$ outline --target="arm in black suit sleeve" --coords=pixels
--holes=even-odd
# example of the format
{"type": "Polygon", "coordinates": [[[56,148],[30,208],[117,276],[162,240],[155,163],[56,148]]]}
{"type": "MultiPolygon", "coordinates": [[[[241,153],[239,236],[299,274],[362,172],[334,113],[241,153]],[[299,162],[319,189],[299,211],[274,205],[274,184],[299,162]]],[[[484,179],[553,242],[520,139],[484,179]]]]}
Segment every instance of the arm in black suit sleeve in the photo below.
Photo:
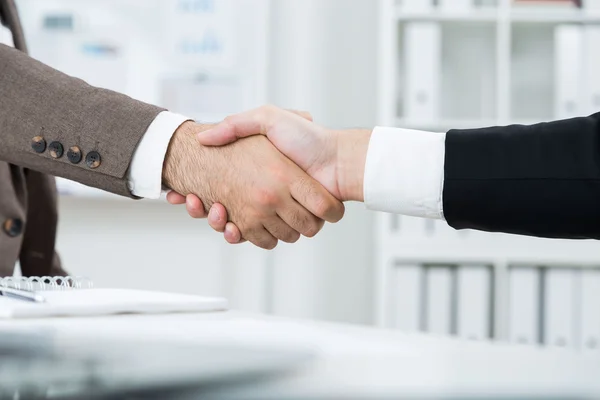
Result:
{"type": "Polygon", "coordinates": [[[444,215],[449,225],[457,229],[469,228],[487,231],[503,232],[553,238],[600,239],[600,112],[592,116],[526,126],[518,125],[467,130],[452,130],[447,133],[446,144],[443,199],[444,215]]]}

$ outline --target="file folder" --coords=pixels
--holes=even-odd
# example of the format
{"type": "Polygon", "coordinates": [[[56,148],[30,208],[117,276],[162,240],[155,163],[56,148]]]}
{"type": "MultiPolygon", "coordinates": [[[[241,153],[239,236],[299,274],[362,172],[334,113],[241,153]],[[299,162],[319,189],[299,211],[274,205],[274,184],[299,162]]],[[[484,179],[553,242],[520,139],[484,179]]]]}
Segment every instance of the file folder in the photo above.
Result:
{"type": "Polygon", "coordinates": [[[582,46],[583,39],[582,27],[574,25],[560,25],[555,28],[555,115],[556,119],[563,119],[580,116],[582,109],[582,82],[581,78],[583,51],[582,46]]]}
{"type": "Polygon", "coordinates": [[[457,333],[459,337],[475,340],[483,340],[491,337],[492,299],[493,292],[491,285],[492,281],[491,268],[487,266],[459,266],[457,272],[457,333]]]}
{"type": "Polygon", "coordinates": [[[452,330],[453,294],[453,287],[452,270],[450,266],[428,266],[426,276],[426,322],[425,327],[427,332],[439,334],[450,334],[452,330]]]}
{"type": "Polygon", "coordinates": [[[431,123],[437,120],[439,116],[440,90],[441,35],[441,29],[439,24],[431,22],[412,22],[405,25],[404,43],[406,72],[405,113],[406,118],[413,121],[431,123]]]}
{"type": "Polygon", "coordinates": [[[393,289],[395,293],[395,327],[401,330],[411,332],[419,331],[421,327],[422,308],[423,266],[416,264],[412,265],[406,264],[396,265],[394,272],[395,276],[394,280],[395,286],[393,289]]]}
{"type": "Polygon", "coordinates": [[[583,27],[583,72],[582,77],[583,83],[582,115],[589,115],[600,111],[600,53],[598,50],[600,43],[600,26],[596,25],[587,25],[583,27]]]}
{"type": "Polygon", "coordinates": [[[509,269],[509,341],[513,343],[526,344],[531,344],[538,343],[540,332],[539,328],[540,316],[540,273],[538,268],[516,267],[509,269]]]}
{"type": "Polygon", "coordinates": [[[577,325],[576,317],[578,310],[578,302],[576,298],[579,294],[577,288],[578,279],[580,275],[580,271],[572,268],[548,268],[545,272],[544,280],[543,317],[543,343],[548,346],[555,347],[574,348],[576,339],[575,334],[576,325],[577,325]]]}
{"type": "Polygon", "coordinates": [[[600,355],[600,269],[585,269],[582,271],[581,290],[581,304],[582,308],[581,317],[581,347],[584,352],[592,352],[600,355]]]}

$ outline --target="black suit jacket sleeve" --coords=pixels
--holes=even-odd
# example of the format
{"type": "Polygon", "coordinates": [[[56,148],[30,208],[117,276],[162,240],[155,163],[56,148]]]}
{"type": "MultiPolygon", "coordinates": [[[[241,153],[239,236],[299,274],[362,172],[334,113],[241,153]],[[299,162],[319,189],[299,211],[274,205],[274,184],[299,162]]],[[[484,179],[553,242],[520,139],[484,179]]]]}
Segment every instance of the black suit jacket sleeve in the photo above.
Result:
{"type": "Polygon", "coordinates": [[[600,239],[600,113],[590,116],[528,126],[518,125],[467,130],[452,130],[447,133],[446,144],[443,199],[444,215],[448,223],[456,229],[470,228],[487,231],[503,232],[553,238],[600,239]]]}

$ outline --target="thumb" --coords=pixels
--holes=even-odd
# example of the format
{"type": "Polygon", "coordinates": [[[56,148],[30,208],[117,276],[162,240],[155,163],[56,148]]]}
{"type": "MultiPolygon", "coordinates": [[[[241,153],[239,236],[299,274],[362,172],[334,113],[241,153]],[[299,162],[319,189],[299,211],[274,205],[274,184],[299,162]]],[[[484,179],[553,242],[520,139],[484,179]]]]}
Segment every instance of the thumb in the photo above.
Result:
{"type": "Polygon", "coordinates": [[[265,126],[265,120],[268,118],[258,109],[230,116],[210,130],[204,131],[197,134],[197,138],[202,145],[209,146],[222,146],[233,142],[241,138],[258,134],[267,134],[267,129],[265,126]]]}
{"type": "MultiPolygon", "coordinates": [[[[222,146],[233,142],[241,138],[259,134],[267,135],[269,126],[276,111],[269,107],[261,107],[261,108],[245,112],[227,117],[224,121],[209,130],[204,131],[197,134],[198,141],[203,145],[208,146],[222,146]]],[[[312,116],[308,111],[286,110],[309,121],[313,121],[312,116]]]]}
{"type": "Polygon", "coordinates": [[[197,138],[200,143],[205,146],[222,146],[233,142],[240,138],[236,135],[236,131],[234,126],[223,122],[212,128],[198,133],[197,138]]]}
{"type": "Polygon", "coordinates": [[[287,111],[297,115],[311,122],[313,122],[313,117],[311,113],[307,111],[291,109],[287,109],[287,111]]]}

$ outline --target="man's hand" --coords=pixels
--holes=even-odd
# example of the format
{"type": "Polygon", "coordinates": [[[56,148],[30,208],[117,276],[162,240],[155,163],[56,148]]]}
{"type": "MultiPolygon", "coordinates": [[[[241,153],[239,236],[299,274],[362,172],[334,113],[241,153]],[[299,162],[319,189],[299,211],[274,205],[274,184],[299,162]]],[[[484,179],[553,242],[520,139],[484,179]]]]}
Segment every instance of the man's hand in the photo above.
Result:
{"type": "Polygon", "coordinates": [[[254,110],[229,117],[213,128],[197,134],[200,143],[207,146],[218,146],[231,143],[241,138],[259,134],[265,135],[279,150],[319,182],[340,201],[363,201],[363,180],[367,149],[371,134],[371,130],[329,130],[290,112],[273,106],[265,106],[254,110]]]}
{"type": "MultiPolygon", "coordinates": [[[[203,145],[223,145],[248,136],[260,134],[266,135],[278,149],[312,176],[341,201],[352,200],[363,201],[363,180],[366,155],[371,134],[371,130],[359,130],[337,131],[329,130],[312,123],[312,118],[305,118],[304,115],[270,106],[265,106],[258,109],[229,117],[222,123],[197,135],[203,145]]],[[[230,243],[239,243],[242,236],[234,223],[227,223],[226,210],[217,203],[209,216],[209,223],[213,229],[224,233],[225,239],[230,243]]],[[[202,202],[195,196],[183,197],[171,192],[169,200],[173,205],[187,203],[188,211],[192,216],[202,217],[193,211],[202,202]]]]}
{"type": "Polygon", "coordinates": [[[194,195],[187,209],[200,213],[200,208],[208,209],[216,202],[223,204],[215,209],[224,221],[231,220],[239,230],[240,236],[263,248],[275,248],[278,239],[294,243],[301,234],[312,237],[323,227],[323,220],[336,222],[343,217],[344,206],[314,180],[307,175],[263,138],[250,138],[238,141],[230,146],[209,148],[198,145],[196,135],[207,128],[195,123],[187,122],[180,127],[171,141],[165,160],[163,175],[164,184],[181,195],[194,195]]]}

